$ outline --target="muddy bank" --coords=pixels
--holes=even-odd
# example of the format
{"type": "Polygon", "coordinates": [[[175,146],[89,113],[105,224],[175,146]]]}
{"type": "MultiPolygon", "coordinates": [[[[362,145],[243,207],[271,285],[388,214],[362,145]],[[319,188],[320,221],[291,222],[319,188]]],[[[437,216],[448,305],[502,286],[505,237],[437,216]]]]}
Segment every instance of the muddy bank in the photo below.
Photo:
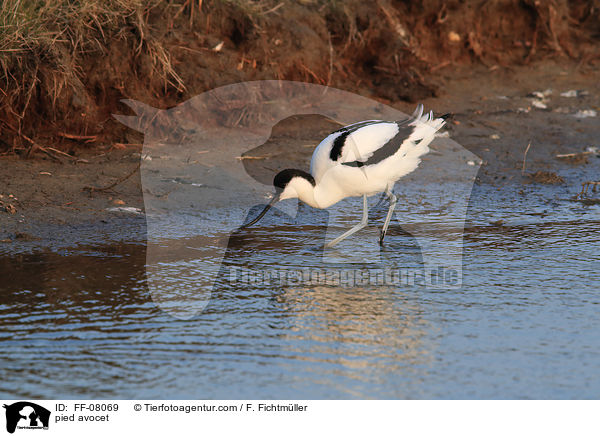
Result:
{"type": "MultiPolygon", "coordinates": [[[[580,73],[574,65],[565,66],[552,63],[543,63],[534,68],[515,68],[490,71],[484,67],[449,71],[437,82],[442,92],[440,97],[423,100],[424,105],[438,113],[454,112],[455,116],[447,129],[451,138],[478,156],[483,162],[476,182],[501,188],[508,185],[526,187],[544,181],[528,175],[544,172],[556,175],[563,182],[544,188],[550,197],[570,198],[580,192],[582,183],[598,179],[600,160],[594,153],[580,154],[590,147],[599,147],[600,128],[599,117],[590,114],[600,112],[600,86],[594,76],[580,73]],[[580,157],[564,159],[556,155],[573,154],[580,157]]],[[[142,189],[138,165],[142,149],[138,146],[109,146],[74,153],[72,157],[62,157],[63,164],[43,154],[28,160],[15,155],[0,156],[1,203],[0,214],[0,249],[8,251],[24,247],[48,247],[91,242],[118,240],[141,241],[145,236],[142,189]]],[[[266,168],[273,173],[280,165],[308,169],[312,149],[327,132],[336,128],[329,121],[309,116],[289,119],[276,127],[266,147],[272,147],[265,158],[248,160],[248,170],[266,168]],[[281,137],[286,141],[285,158],[277,144],[281,137]]],[[[394,106],[409,114],[414,108],[411,103],[395,102],[394,106]]],[[[590,189],[588,199],[599,195],[590,189]]],[[[256,153],[266,153],[264,148],[256,153]]]]}
{"type": "Polygon", "coordinates": [[[53,0],[36,7],[19,0],[10,0],[0,5],[0,15],[8,30],[1,38],[0,149],[20,153],[39,153],[40,147],[55,147],[68,152],[116,142],[137,143],[141,139],[111,118],[110,114],[128,111],[119,101],[124,98],[136,99],[166,109],[209,89],[243,81],[267,79],[295,80],[333,86],[391,103],[400,100],[413,102],[443,94],[438,74],[459,66],[509,67],[554,58],[577,63],[580,68],[593,70],[599,57],[598,44],[600,18],[596,1],[568,2],[564,0],[545,2],[516,0],[455,2],[437,0],[417,3],[380,0],[371,3],[323,1],[282,2],[265,0],[259,2],[218,0],[199,2],[182,1],[86,2],[87,8],[73,8],[67,0],[53,0]]]}
{"type": "Polygon", "coordinates": [[[600,147],[600,88],[595,73],[583,74],[572,64],[545,62],[533,68],[518,67],[490,71],[482,67],[449,72],[439,80],[445,94],[439,98],[425,100],[426,105],[439,112],[453,112],[455,123],[448,123],[448,131],[453,139],[480,157],[484,163],[479,175],[482,182],[497,182],[505,177],[520,182],[527,145],[531,144],[526,156],[525,173],[534,173],[539,170],[580,174],[582,179],[595,176],[589,169],[597,167],[598,160],[594,152],[568,160],[557,155],[585,152],[589,147],[600,147]]]}
{"type": "Polygon", "coordinates": [[[85,151],[61,163],[47,156],[26,160],[14,155],[0,156],[0,179],[2,183],[0,191],[0,251],[25,250],[48,247],[56,249],[84,244],[96,244],[114,241],[142,241],[145,237],[145,224],[139,172],[135,172],[139,162],[139,152],[134,149],[120,150],[99,150],[85,151]],[[88,188],[106,188],[130,174],[129,178],[110,190],[93,191],[88,188]]]}

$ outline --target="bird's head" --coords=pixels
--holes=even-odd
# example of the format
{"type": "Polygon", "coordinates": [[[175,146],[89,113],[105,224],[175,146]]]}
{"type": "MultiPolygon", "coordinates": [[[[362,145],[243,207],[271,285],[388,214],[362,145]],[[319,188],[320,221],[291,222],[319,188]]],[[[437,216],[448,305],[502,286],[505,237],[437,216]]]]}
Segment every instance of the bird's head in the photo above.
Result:
{"type": "Polygon", "coordinates": [[[301,170],[295,169],[285,169],[278,173],[274,178],[273,184],[279,195],[279,200],[282,200],[292,198],[300,198],[305,191],[313,189],[315,185],[315,181],[311,174],[301,170]]]}
{"type": "Polygon", "coordinates": [[[258,222],[275,203],[282,200],[294,198],[301,198],[315,187],[315,181],[311,174],[304,171],[296,169],[284,169],[275,175],[273,182],[276,192],[273,198],[270,202],[256,218],[250,222],[240,227],[242,229],[250,226],[258,222]]]}

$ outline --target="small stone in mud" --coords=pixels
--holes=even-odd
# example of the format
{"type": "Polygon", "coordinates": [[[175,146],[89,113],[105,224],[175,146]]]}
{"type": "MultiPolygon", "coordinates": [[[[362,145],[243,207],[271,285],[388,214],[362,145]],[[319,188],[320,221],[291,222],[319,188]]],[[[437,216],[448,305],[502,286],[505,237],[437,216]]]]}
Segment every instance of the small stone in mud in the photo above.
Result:
{"type": "Polygon", "coordinates": [[[560,93],[561,98],[562,97],[570,98],[577,97],[581,97],[589,95],[589,92],[584,90],[570,90],[560,93]]]}
{"type": "Polygon", "coordinates": [[[454,31],[450,31],[448,34],[448,38],[450,42],[455,43],[456,43],[460,42],[461,38],[459,34],[454,31]]]}
{"type": "Polygon", "coordinates": [[[534,173],[530,173],[527,175],[533,182],[543,184],[559,184],[564,183],[564,179],[560,176],[553,172],[543,171],[538,171],[534,173]]]}
{"type": "Polygon", "coordinates": [[[595,117],[597,116],[597,112],[596,111],[591,109],[586,109],[588,110],[580,110],[573,115],[574,117],[579,118],[584,118],[595,117]]]}
{"type": "Polygon", "coordinates": [[[118,207],[114,207],[108,208],[106,210],[110,212],[119,212],[135,214],[142,214],[142,213],[141,209],[133,207],[127,207],[122,206],[118,207]]]}
{"type": "Polygon", "coordinates": [[[15,214],[17,211],[14,205],[10,204],[0,204],[1,209],[2,209],[6,212],[11,214],[15,214]]]}
{"type": "Polygon", "coordinates": [[[593,154],[597,156],[598,157],[600,157],[600,148],[596,146],[588,146],[585,151],[585,153],[593,154]]]}

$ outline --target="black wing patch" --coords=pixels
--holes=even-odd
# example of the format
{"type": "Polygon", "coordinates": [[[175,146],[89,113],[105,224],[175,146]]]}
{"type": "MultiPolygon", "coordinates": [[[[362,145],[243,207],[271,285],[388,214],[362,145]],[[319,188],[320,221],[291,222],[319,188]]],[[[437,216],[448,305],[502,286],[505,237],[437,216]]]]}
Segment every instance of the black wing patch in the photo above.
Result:
{"type": "Polygon", "coordinates": [[[333,132],[332,134],[340,132],[342,133],[339,136],[335,138],[332,148],[330,152],[330,159],[333,161],[337,161],[342,154],[343,148],[345,144],[347,136],[361,128],[369,125],[382,123],[386,123],[386,121],[364,121],[348,126],[344,127],[333,132]]]}
{"type": "Polygon", "coordinates": [[[340,135],[335,138],[332,148],[330,152],[330,159],[333,161],[337,161],[341,155],[343,147],[345,143],[347,137],[351,132],[347,131],[343,131],[340,135]]]}
{"type": "MultiPolygon", "coordinates": [[[[374,165],[395,154],[399,149],[402,144],[413,132],[415,128],[414,126],[408,126],[398,123],[398,130],[397,134],[381,147],[374,152],[366,161],[357,161],[342,163],[344,165],[352,167],[361,167],[367,165],[374,165]]],[[[415,141],[418,144],[421,140],[415,141]]]]}

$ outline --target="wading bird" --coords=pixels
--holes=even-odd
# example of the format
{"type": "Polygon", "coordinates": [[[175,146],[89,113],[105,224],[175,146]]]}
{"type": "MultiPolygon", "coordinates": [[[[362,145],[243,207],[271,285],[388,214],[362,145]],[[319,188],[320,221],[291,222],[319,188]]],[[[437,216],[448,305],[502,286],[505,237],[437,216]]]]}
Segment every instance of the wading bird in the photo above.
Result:
{"type": "Polygon", "coordinates": [[[257,223],[276,202],[287,199],[296,198],[315,208],[324,209],[347,197],[363,196],[363,213],[361,222],[324,246],[331,247],[363,228],[367,225],[368,216],[367,197],[384,191],[389,200],[389,209],[378,242],[383,243],[397,199],[393,192],[394,183],[402,177],[414,171],[418,166],[423,155],[429,152],[428,147],[450,114],[435,119],[432,112],[423,115],[423,107],[420,103],[410,119],[397,122],[374,120],[363,121],[346,126],[330,134],[314,149],[309,173],[298,169],[285,169],[276,175],[273,183],[277,192],[271,201],[255,219],[239,228],[245,228],[257,223]]]}

